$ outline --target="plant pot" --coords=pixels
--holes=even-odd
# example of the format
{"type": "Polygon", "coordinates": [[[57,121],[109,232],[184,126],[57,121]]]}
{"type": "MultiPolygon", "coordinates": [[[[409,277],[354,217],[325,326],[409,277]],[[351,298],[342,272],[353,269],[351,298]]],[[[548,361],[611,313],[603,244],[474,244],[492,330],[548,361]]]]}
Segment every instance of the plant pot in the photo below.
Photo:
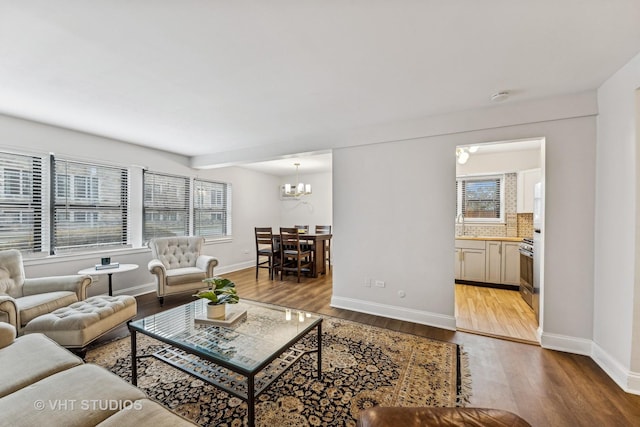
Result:
{"type": "Polygon", "coordinates": [[[226,304],[218,304],[208,303],[207,306],[207,318],[214,319],[225,319],[226,315],[226,304]]]}

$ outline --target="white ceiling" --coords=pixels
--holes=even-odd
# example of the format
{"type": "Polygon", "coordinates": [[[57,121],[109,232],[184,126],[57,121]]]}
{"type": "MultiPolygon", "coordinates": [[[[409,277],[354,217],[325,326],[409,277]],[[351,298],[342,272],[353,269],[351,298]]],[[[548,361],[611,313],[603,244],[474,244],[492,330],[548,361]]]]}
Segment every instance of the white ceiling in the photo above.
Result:
{"type": "Polygon", "coordinates": [[[307,1],[129,0],[0,0],[0,113],[62,126],[190,156],[205,156],[236,151],[266,153],[270,146],[285,146],[292,155],[312,140],[316,149],[330,149],[338,137],[358,128],[489,106],[491,94],[504,90],[511,91],[510,103],[595,89],[640,50],[640,0],[393,0],[307,1]]]}

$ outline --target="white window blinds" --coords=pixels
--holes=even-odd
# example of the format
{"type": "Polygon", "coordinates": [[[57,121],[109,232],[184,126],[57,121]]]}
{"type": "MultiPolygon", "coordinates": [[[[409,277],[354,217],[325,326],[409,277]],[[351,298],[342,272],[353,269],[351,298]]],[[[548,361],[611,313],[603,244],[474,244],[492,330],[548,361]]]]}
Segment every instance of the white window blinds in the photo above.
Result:
{"type": "Polygon", "coordinates": [[[201,236],[216,237],[231,236],[231,184],[194,179],[194,195],[193,199],[194,211],[194,234],[201,236]]]}
{"type": "Polygon", "coordinates": [[[54,159],[52,176],[53,200],[52,252],[57,253],[76,249],[114,247],[120,247],[127,245],[127,217],[128,173],[125,168],[121,168],[61,159],[54,159]]]}
{"type": "Polygon", "coordinates": [[[155,237],[178,236],[189,236],[189,208],[190,200],[189,195],[190,191],[189,178],[144,171],[143,238],[146,242],[155,237]]]}
{"type": "Polygon", "coordinates": [[[504,180],[504,176],[478,176],[474,177],[457,178],[456,182],[457,200],[457,214],[462,214],[466,220],[495,221],[499,221],[504,218],[503,211],[503,204],[502,189],[504,180]]]}
{"type": "Polygon", "coordinates": [[[42,157],[36,156],[0,152],[0,249],[17,249],[26,253],[41,252],[43,247],[43,200],[46,196],[46,186],[43,180],[47,163],[42,157]]]}

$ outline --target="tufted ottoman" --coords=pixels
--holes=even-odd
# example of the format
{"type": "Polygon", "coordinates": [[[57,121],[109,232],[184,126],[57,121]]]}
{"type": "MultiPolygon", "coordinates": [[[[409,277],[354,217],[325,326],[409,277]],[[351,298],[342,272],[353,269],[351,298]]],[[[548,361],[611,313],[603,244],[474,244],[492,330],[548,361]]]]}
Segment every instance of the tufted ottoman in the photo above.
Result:
{"type": "Polygon", "coordinates": [[[23,334],[36,333],[43,333],[61,345],[73,349],[83,349],[94,340],[115,328],[121,324],[135,317],[137,313],[137,306],[135,298],[131,296],[94,296],[58,309],[50,313],[39,316],[30,321],[23,330],[23,334]]]}

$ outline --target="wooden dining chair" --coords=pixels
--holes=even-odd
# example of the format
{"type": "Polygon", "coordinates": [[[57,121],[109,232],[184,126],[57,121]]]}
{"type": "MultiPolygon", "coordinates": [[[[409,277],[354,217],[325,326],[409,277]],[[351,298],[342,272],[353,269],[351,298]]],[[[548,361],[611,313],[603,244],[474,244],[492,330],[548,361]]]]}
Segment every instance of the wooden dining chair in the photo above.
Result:
{"type": "Polygon", "coordinates": [[[288,228],[280,227],[280,257],[281,259],[279,267],[280,275],[280,280],[283,280],[284,272],[295,272],[297,275],[297,281],[300,282],[301,272],[311,273],[313,264],[313,252],[310,250],[302,250],[298,228],[288,228]]]}
{"type": "MultiPolygon", "coordinates": [[[[331,225],[316,225],[315,228],[315,234],[331,234],[331,229],[332,229],[331,225]]],[[[330,270],[331,266],[331,251],[330,247],[331,243],[331,240],[327,240],[325,244],[326,254],[326,258],[328,263],[328,267],[330,270]]]]}
{"type": "Polygon", "coordinates": [[[273,236],[271,227],[255,227],[256,257],[256,280],[258,277],[259,268],[267,268],[269,271],[269,277],[272,281],[274,277],[274,270],[277,264],[276,260],[277,256],[276,251],[274,248],[273,236]]]}

